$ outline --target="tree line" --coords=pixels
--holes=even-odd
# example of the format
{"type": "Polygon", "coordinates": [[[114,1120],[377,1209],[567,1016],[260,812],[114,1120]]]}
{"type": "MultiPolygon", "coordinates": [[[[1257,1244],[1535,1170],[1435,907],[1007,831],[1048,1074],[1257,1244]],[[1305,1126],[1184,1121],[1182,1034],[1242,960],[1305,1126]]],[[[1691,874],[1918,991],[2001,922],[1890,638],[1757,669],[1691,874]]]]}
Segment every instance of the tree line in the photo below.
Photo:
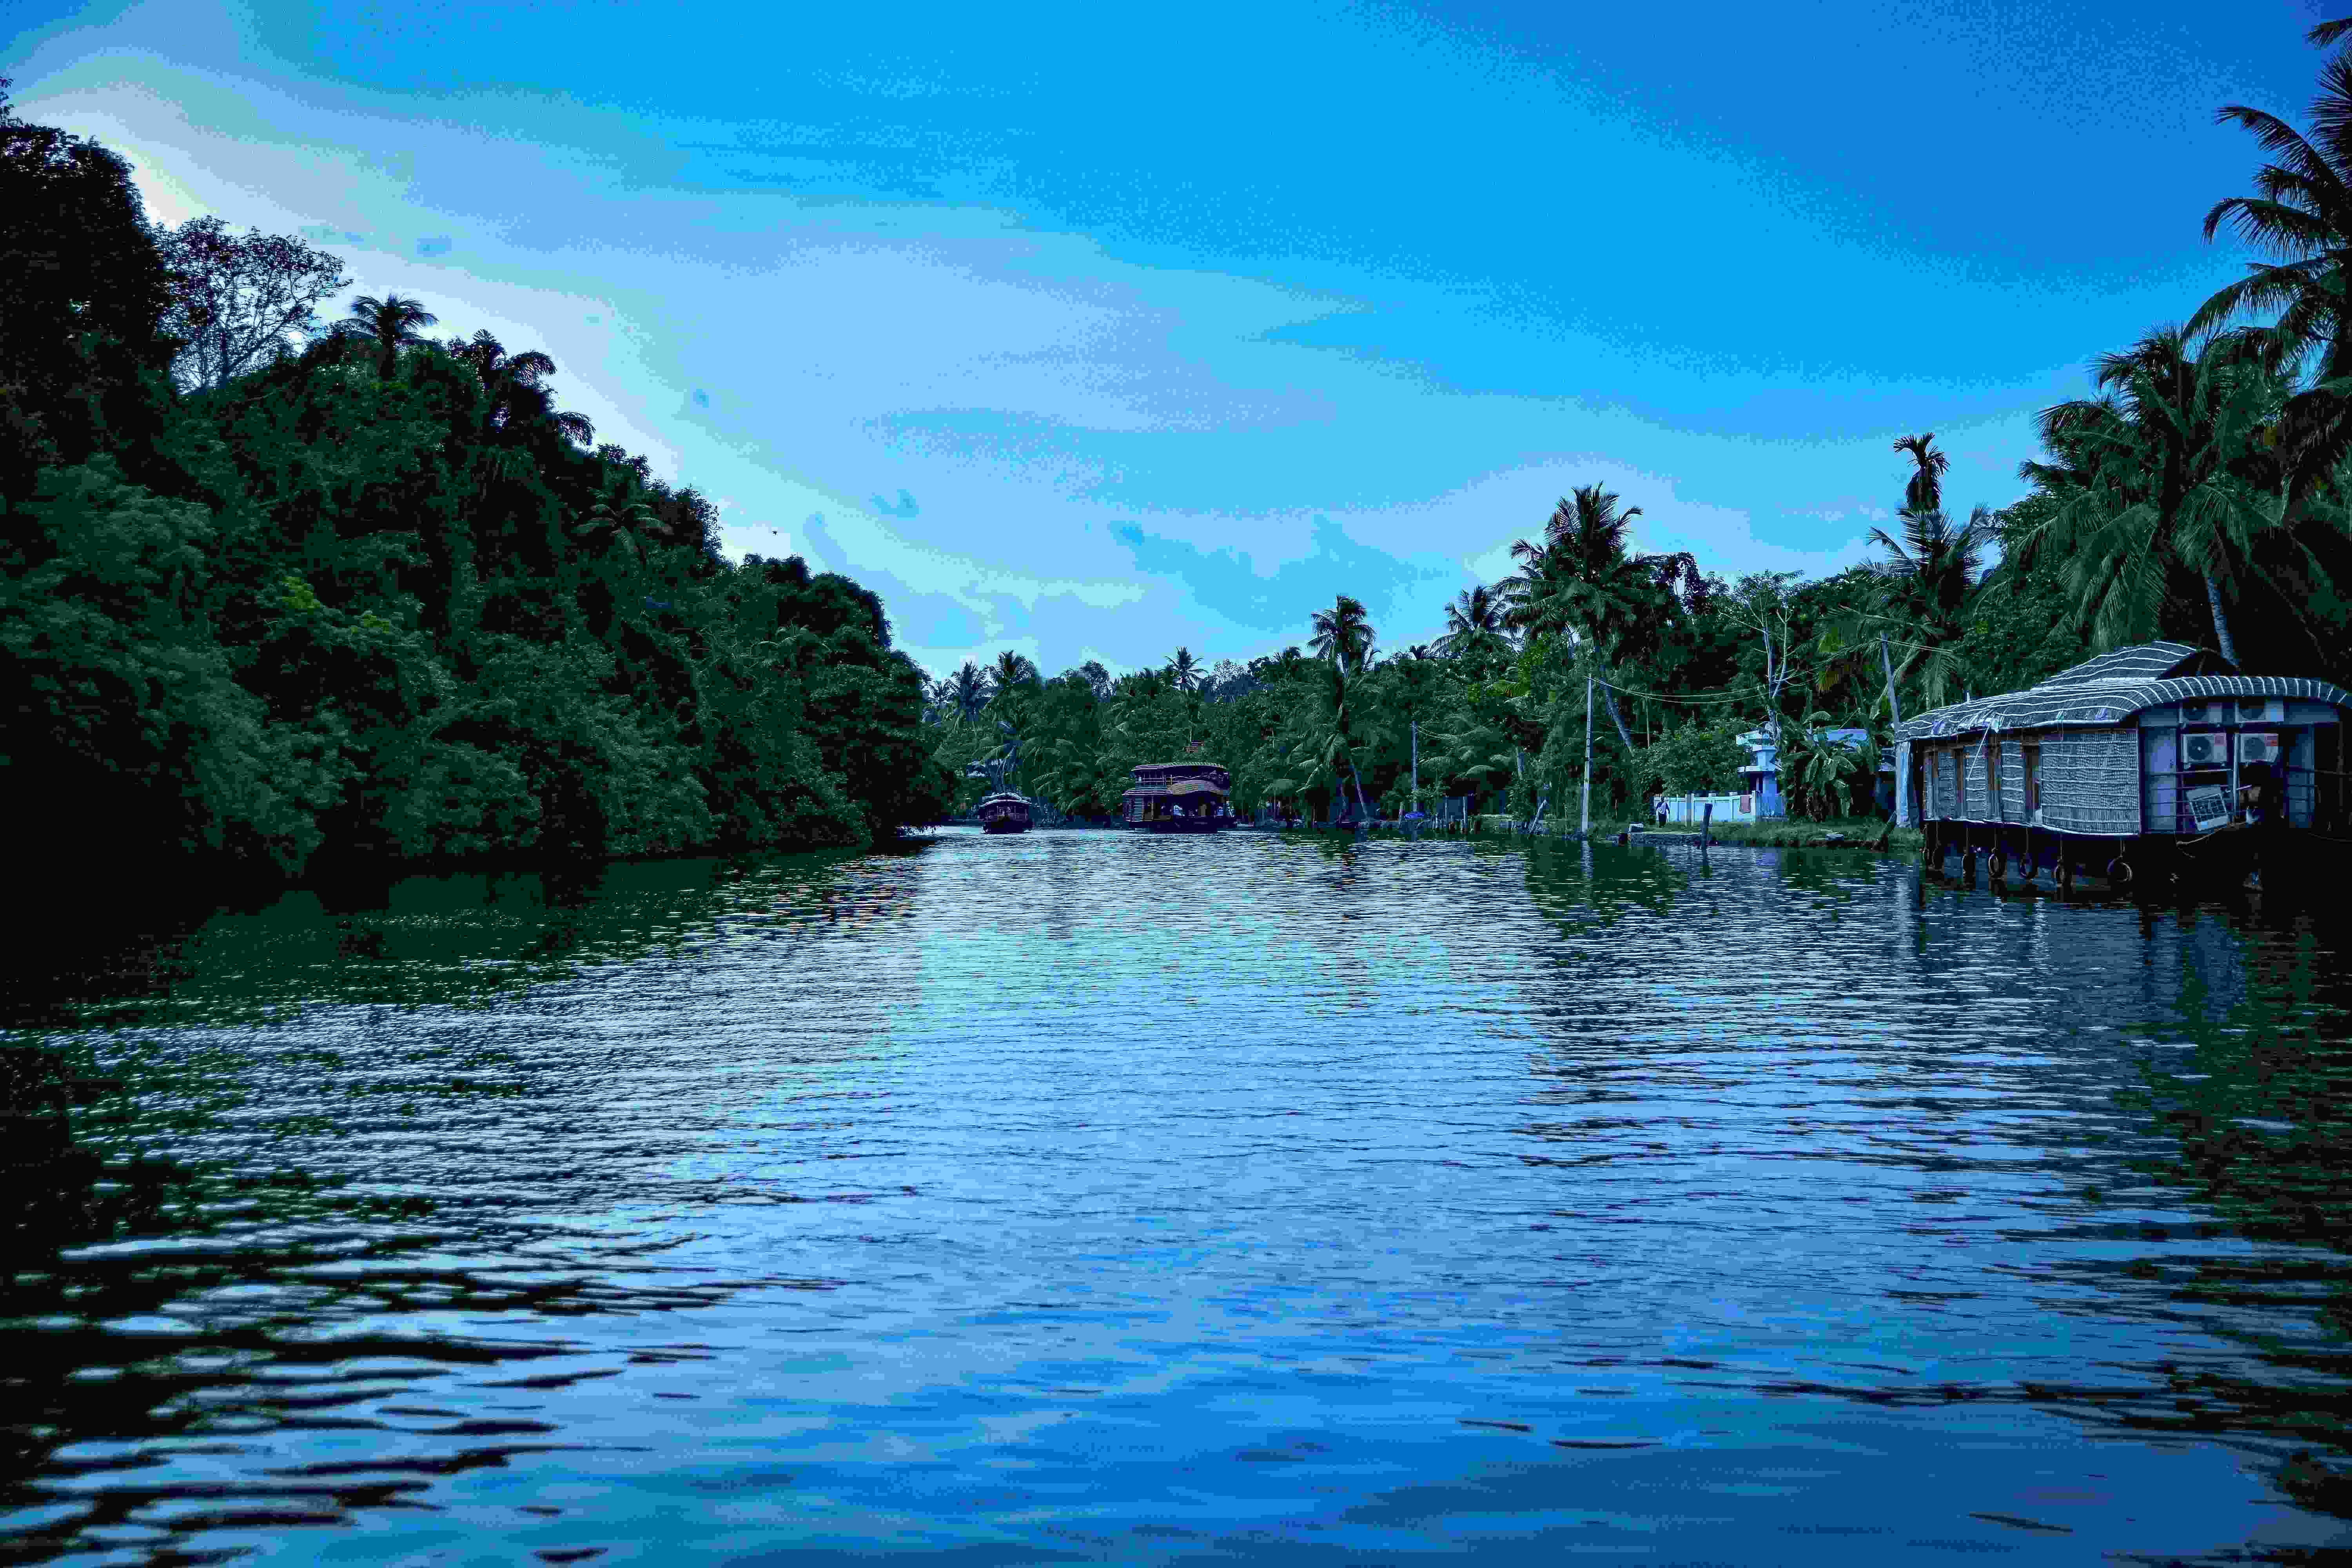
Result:
{"type": "Polygon", "coordinates": [[[953,788],[922,725],[927,687],[870,591],[794,560],[727,562],[716,549],[714,507],[690,487],[673,488],[555,401],[553,360],[480,332],[436,340],[434,316],[402,296],[361,297],[342,320],[321,323],[318,308],[348,285],[336,261],[291,237],[234,234],[215,220],[151,226],[122,160],[105,147],[16,117],[0,81],[0,792],[11,821],[94,875],[310,877],[520,856],[562,862],[698,850],[868,844],[940,816],[953,788]]]}
{"type": "Polygon", "coordinates": [[[2042,454],[2020,467],[2028,493],[2008,507],[1947,507],[1948,458],[1928,433],[1895,442],[1893,529],[1872,530],[1873,560],[1824,579],[1757,573],[1728,581],[1687,553],[1636,554],[1630,542],[1638,508],[1594,485],[1579,489],[1516,548],[1510,577],[1461,593],[1436,643],[1379,654],[1364,605],[1345,595],[1314,617],[1307,649],[1207,668],[1186,647],[1161,668],[1114,678],[1091,663],[1048,679],[1017,654],[964,667],[930,689],[934,752],[952,773],[991,758],[1011,763],[1013,782],[1076,818],[1110,817],[1133,765],[1202,753],[1233,768],[1236,806],[1248,813],[1275,801],[1320,816],[1387,815],[1470,794],[1522,816],[1570,808],[1583,777],[1586,725],[1596,727],[1591,772],[1595,808],[1622,815],[1656,792],[1732,788],[1753,733],[1771,738],[1791,810],[1823,817],[1868,808],[1882,742],[1893,721],[1967,697],[2024,688],[2097,652],[2163,637],[2216,648],[2247,672],[2352,677],[2352,58],[2339,48],[2352,20],[2308,34],[2326,51],[2308,134],[2260,108],[2225,105],[2217,119],[2252,132],[2263,155],[2246,195],[2221,198],[2204,218],[2206,239],[2231,229],[2261,255],[2242,279],[2094,363],[2095,395],[2051,407],[2039,420],[2042,454]]]}

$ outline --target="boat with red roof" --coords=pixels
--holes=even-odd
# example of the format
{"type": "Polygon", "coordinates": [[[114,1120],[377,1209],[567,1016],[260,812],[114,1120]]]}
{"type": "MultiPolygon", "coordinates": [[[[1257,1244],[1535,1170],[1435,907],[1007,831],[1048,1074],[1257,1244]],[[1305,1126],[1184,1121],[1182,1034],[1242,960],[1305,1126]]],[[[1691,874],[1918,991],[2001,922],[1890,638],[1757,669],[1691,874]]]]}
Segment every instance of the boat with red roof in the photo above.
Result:
{"type": "Polygon", "coordinates": [[[995,834],[1024,833],[1031,828],[1031,802],[1016,792],[1002,791],[984,797],[978,804],[976,811],[981,826],[985,833],[995,834]]]}

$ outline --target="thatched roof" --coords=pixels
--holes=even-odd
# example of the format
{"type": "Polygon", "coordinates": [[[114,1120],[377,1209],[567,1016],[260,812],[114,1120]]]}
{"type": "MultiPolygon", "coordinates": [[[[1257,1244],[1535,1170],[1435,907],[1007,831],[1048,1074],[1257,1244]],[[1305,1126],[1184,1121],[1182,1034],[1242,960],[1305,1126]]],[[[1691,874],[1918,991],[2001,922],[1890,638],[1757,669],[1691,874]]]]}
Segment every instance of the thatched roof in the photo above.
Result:
{"type": "Polygon", "coordinates": [[[2119,724],[2141,710],[2171,703],[2212,699],[2292,698],[2352,709],[2352,692],[2314,678],[2242,675],[2217,653],[2179,643],[2157,642],[2111,652],[2062,672],[2025,690],[1977,699],[1921,713],[1893,731],[1895,741],[1913,741],[1979,732],[2119,724]]]}
{"type": "Polygon", "coordinates": [[[1199,795],[1224,795],[1228,792],[1207,779],[1181,779],[1171,783],[1132,788],[1123,794],[1121,799],[1139,798],[1184,797],[1199,795]]]}

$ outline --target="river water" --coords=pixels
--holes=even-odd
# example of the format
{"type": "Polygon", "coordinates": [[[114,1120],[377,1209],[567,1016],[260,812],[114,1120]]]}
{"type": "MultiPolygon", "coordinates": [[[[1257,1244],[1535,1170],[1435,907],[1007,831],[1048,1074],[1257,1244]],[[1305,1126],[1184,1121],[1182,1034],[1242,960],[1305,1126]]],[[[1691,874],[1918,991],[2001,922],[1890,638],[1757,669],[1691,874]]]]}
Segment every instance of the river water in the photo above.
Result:
{"type": "Polygon", "coordinates": [[[1510,1563],[1584,1552],[1649,1563],[2321,1561],[2352,1542],[2351,952],[2327,919],[2255,904],[2118,905],[1965,888],[1862,855],[1445,842],[950,832],[900,855],[614,868],[598,886],[551,892],[529,878],[403,883],[384,906],[331,913],[310,896],[11,974],[5,1040],[121,1083],[70,1113],[74,1149],[16,1163],[0,1314],[0,1562],[477,1563],[669,1562],[1390,1563],[1445,1552],[1510,1563]]]}

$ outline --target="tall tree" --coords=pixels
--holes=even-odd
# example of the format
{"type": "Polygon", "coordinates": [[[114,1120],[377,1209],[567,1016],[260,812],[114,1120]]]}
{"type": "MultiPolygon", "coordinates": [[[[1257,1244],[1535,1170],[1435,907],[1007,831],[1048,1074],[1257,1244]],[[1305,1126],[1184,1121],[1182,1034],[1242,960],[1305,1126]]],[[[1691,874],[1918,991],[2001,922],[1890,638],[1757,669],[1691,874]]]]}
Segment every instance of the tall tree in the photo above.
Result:
{"type": "Polygon", "coordinates": [[[181,384],[194,389],[215,387],[256,366],[315,329],[318,304],[349,285],[339,259],[294,237],[256,232],[237,237],[217,217],[203,217],[159,233],[158,252],[170,275],[171,301],[163,320],[163,330],[183,343],[173,367],[181,384]]]}
{"type": "Polygon", "coordinates": [[[447,346],[452,355],[471,367],[485,389],[484,435],[503,431],[521,434],[536,425],[549,426],[568,439],[584,444],[593,437],[593,425],[582,415],[555,409],[545,380],[558,370],[552,357],[535,350],[509,356],[499,340],[487,331],[477,331],[470,339],[452,340],[447,346]]]}
{"type": "Polygon", "coordinates": [[[1187,647],[1180,646],[1167,668],[1170,677],[1179,692],[1190,694],[1198,689],[1202,681],[1201,667],[1187,647]]]}
{"type": "Polygon", "coordinates": [[[2028,554],[2050,546],[2063,552],[2082,625],[2094,629],[2099,647],[2111,647],[2156,635],[2168,581],[2183,574],[2200,581],[2212,635],[2226,658],[2239,658],[2226,606],[2230,585],[2242,576],[2255,536],[2276,523],[2279,502],[2249,477],[2260,433],[2281,409],[2278,338],[2264,331],[2233,333],[2194,355],[2183,329],[2163,326],[2126,351],[2100,357],[2095,376],[2104,396],[2058,405],[2041,416],[2044,445],[2063,458],[2057,465],[2025,464],[2021,476],[2043,486],[2060,501],[2028,554]]]}
{"type": "Polygon", "coordinates": [[[1507,646],[1506,636],[1507,605],[1502,595],[1486,584],[1462,590],[1446,610],[1446,630],[1435,645],[1437,651],[1446,658],[1462,658],[1499,652],[1507,646]]]}
{"type": "Polygon", "coordinates": [[[992,700],[1010,701],[1017,695],[1039,683],[1039,672],[1034,661],[1012,649],[1000,652],[991,669],[992,700]]]}
{"type": "Polygon", "coordinates": [[[1585,645],[1597,662],[1605,708],[1628,753],[1634,750],[1612,684],[1621,641],[1648,615],[1662,608],[1654,574],[1627,552],[1631,520],[1643,514],[1640,508],[1623,508],[1620,498],[1597,483],[1579,488],[1559,501],[1548,522],[1543,544],[1522,540],[1512,547],[1522,569],[1502,585],[1509,602],[1507,623],[1533,633],[1571,637],[1585,645]]]}
{"type": "Polygon", "coordinates": [[[1934,433],[1898,438],[1894,444],[1894,449],[1912,457],[1916,468],[1906,483],[1904,510],[1925,513],[1941,511],[1941,479],[1948,468],[1948,456],[1933,448],[1934,433]]]}
{"type": "Polygon", "coordinates": [[[974,721],[987,705],[992,690],[989,675],[971,660],[967,659],[950,678],[950,702],[956,714],[967,723],[974,721]]]}
{"type": "Polygon", "coordinates": [[[1371,655],[1376,638],[1364,605],[1345,594],[1339,595],[1331,610],[1314,612],[1309,646],[1317,657],[1335,665],[1344,673],[1352,674],[1361,671],[1371,655]]]}
{"type": "Polygon", "coordinates": [[[29,501],[39,466],[79,462],[104,447],[121,452],[138,429],[159,430],[163,402],[143,384],[170,363],[173,344],[158,328],[169,301],[168,275],[156,250],[128,163],[107,148],[51,128],[17,120],[6,106],[5,79],[0,77],[0,510],[29,501]]]}
{"type": "Polygon", "coordinates": [[[336,323],[335,331],[349,340],[372,344],[376,351],[379,379],[389,381],[395,373],[400,350],[427,343],[424,329],[437,324],[438,318],[425,310],[420,302],[394,293],[382,298],[362,295],[353,300],[344,320],[336,323]]]}
{"type": "MultiPolygon", "coordinates": [[[[2272,258],[2248,263],[2249,275],[2218,291],[2199,309],[2187,323],[2187,335],[2197,338],[2242,313],[2276,311],[2275,332],[2290,374],[2315,362],[2314,383],[2285,402],[2277,441],[2285,464],[2284,521],[2297,518],[2313,490],[2352,453],[2352,315],[2345,304],[2352,267],[2352,56],[2339,54],[2324,64],[2310,114],[2314,133],[2309,139],[2273,115],[2244,105],[2226,105],[2216,119],[2248,130],[2270,158],[2253,175],[2254,195],[2225,198],[2210,209],[2203,225],[2209,243],[2226,223],[2251,247],[2272,258]]],[[[2307,35],[2315,45],[2332,44],[2342,29],[2339,24],[2323,24],[2307,35]]]]}
{"type": "Polygon", "coordinates": [[[1875,527],[1870,536],[1886,553],[1881,564],[1888,608],[1907,623],[1908,646],[1894,669],[1896,681],[1916,678],[1930,707],[1942,705],[1952,673],[1954,647],[1966,633],[1965,607],[1983,572],[1985,552],[1997,537],[1998,521],[1987,507],[1979,505],[1965,522],[1955,526],[1941,510],[1918,511],[1906,508],[1901,513],[1901,540],[1875,527]]]}

